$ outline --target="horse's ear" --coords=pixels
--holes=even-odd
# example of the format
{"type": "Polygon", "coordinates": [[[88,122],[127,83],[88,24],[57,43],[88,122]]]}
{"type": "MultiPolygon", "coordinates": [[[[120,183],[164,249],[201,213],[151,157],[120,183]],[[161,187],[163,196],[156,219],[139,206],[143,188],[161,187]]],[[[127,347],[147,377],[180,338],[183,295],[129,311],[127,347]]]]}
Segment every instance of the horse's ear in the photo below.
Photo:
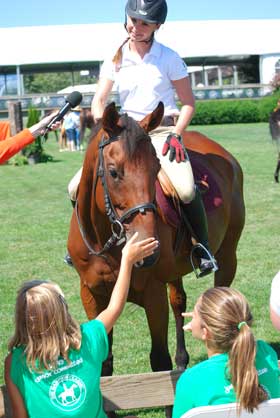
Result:
{"type": "Polygon", "coordinates": [[[116,108],[115,102],[111,102],[105,109],[103,114],[102,121],[102,126],[105,131],[110,134],[113,134],[116,130],[118,121],[120,116],[116,108]]]}
{"type": "Polygon", "coordinates": [[[164,106],[162,102],[159,102],[158,106],[157,107],[152,113],[148,115],[139,123],[142,128],[147,132],[148,132],[156,128],[160,123],[163,117],[164,113],[164,106]]]}

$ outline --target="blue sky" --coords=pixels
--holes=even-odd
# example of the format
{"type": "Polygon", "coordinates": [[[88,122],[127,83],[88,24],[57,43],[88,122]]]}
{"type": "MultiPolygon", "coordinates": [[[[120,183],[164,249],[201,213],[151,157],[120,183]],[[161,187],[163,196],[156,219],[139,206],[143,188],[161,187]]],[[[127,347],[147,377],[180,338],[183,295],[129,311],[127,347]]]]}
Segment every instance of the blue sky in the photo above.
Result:
{"type": "MultiPolygon", "coordinates": [[[[0,13],[0,27],[50,25],[94,23],[115,22],[123,22],[126,0],[46,0],[1,0],[0,13]]],[[[280,0],[234,0],[230,1],[222,0],[167,0],[169,10],[168,15],[168,20],[197,20],[220,19],[243,19],[280,18],[280,0]]]]}

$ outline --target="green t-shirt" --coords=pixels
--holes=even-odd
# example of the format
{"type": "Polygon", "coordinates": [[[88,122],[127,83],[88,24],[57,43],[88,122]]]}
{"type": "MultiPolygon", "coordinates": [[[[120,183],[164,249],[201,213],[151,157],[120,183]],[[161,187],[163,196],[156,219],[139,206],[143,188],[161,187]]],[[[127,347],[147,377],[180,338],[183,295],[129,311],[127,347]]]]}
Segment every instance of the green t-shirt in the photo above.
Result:
{"type": "Polygon", "coordinates": [[[28,414],[29,418],[59,418],[63,417],[88,418],[107,418],[103,409],[102,396],[100,390],[100,379],[102,363],[107,357],[108,353],[108,337],[103,323],[97,320],[93,320],[81,325],[82,341],[80,350],[70,350],[69,357],[71,362],[68,364],[63,358],[59,358],[57,364],[57,368],[53,370],[46,370],[41,373],[31,372],[26,365],[26,358],[23,347],[15,348],[12,353],[11,378],[19,390],[23,398],[28,414]]]}
{"type": "MultiPolygon", "coordinates": [[[[181,375],[177,383],[172,418],[183,418],[184,414],[191,409],[200,406],[215,405],[236,402],[236,397],[231,383],[226,374],[228,358],[228,354],[223,354],[215,355],[187,370],[181,375]]],[[[269,398],[276,398],[280,397],[280,393],[279,372],[277,356],[274,350],[268,344],[260,340],[257,343],[256,366],[259,378],[259,382],[267,392],[269,398]]]]}

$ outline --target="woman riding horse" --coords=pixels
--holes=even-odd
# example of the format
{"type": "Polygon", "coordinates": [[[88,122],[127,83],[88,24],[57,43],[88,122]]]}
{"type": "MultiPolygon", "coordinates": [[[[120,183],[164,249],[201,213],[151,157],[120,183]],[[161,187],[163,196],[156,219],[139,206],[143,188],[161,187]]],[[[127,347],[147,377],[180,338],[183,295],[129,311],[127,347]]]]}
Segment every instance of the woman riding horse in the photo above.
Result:
{"type": "MultiPolygon", "coordinates": [[[[182,140],[182,135],[191,120],[194,110],[195,103],[191,88],[186,65],[176,52],[157,42],[154,38],[154,34],[165,21],[167,14],[167,5],[165,0],[128,0],[125,11],[126,15],[125,27],[128,34],[128,38],[119,49],[112,60],[105,61],[102,67],[97,90],[92,103],[92,112],[96,121],[102,117],[109,94],[115,81],[120,96],[121,110],[138,121],[154,110],[160,100],[164,103],[165,114],[160,127],[152,133],[151,137],[163,170],[175,188],[181,200],[181,211],[183,218],[190,226],[197,243],[193,249],[193,253],[197,259],[200,270],[199,276],[203,276],[217,270],[217,264],[209,249],[207,219],[202,199],[199,191],[195,186],[192,170],[188,156],[182,140]],[[174,88],[182,105],[180,112],[177,107],[174,94],[174,88]]],[[[80,178],[81,171],[71,184],[69,192],[73,200],[73,193],[80,178]]]]}
{"type": "Polygon", "coordinates": [[[126,18],[125,25],[128,35],[128,39],[119,49],[113,60],[105,61],[101,70],[99,83],[92,105],[92,111],[95,119],[101,118],[104,110],[104,106],[115,81],[120,97],[121,109],[136,120],[140,120],[155,108],[160,99],[164,104],[165,112],[161,128],[152,134],[152,141],[163,169],[173,184],[181,200],[183,218],[187,218],[200,245],[197,245],[194,253],[199,258],[200,276],[206,275],[217,268],[215,261],[210,252],[208,240],[207,222],[202,200],[199,192],[195,187],[192,170],[187,153],[182,142],[182,134],[191,121],[195,105],[186,66],[184,62],[177,53],[154,40],[154,34],[165,21],[167,14],[167,5],[165,0],[144,1],[129,0],[126,5],[126,18]],[[176,105],[174,94],[174,87],[182,105],[180,113],[176,105]],[[166,155],[169,150],[169,159],[166,155]],[[176,158],[176,162],[172,161],[176,158]]]}

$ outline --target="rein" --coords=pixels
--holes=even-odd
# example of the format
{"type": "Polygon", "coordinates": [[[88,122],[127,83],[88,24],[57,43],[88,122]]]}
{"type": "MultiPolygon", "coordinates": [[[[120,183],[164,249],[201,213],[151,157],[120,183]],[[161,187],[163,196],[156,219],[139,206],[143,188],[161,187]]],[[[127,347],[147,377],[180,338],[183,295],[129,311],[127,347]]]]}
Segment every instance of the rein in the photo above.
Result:
{"type": "Polygon", "coordinates": [[[151,210],[156,213],[156,208],[155,204],[151,202],[139,204],[129,209],[121,216],[118,215],[111,200],[106,178],[106,172],[104,166],[104,158],[103,151],[106,146],[120,139],[120,136],[114,136],[107,139],[103,136],[99,144],[98,157],[98,167],[93,186],[93,192],[95,193],[98,178],[100,178],[103,188],[104,194],[105,210],[110,222],[112,234],[100,251],[95,251],[88,241],[79,216],[78,209],[78,199],[75,206],[75,212],[80,232],[85,245],[88,249],[90,255],[101,256],[125,237],[125,231],[124,222],[137,212],[144,214],[147,210],[151,210]]]}

